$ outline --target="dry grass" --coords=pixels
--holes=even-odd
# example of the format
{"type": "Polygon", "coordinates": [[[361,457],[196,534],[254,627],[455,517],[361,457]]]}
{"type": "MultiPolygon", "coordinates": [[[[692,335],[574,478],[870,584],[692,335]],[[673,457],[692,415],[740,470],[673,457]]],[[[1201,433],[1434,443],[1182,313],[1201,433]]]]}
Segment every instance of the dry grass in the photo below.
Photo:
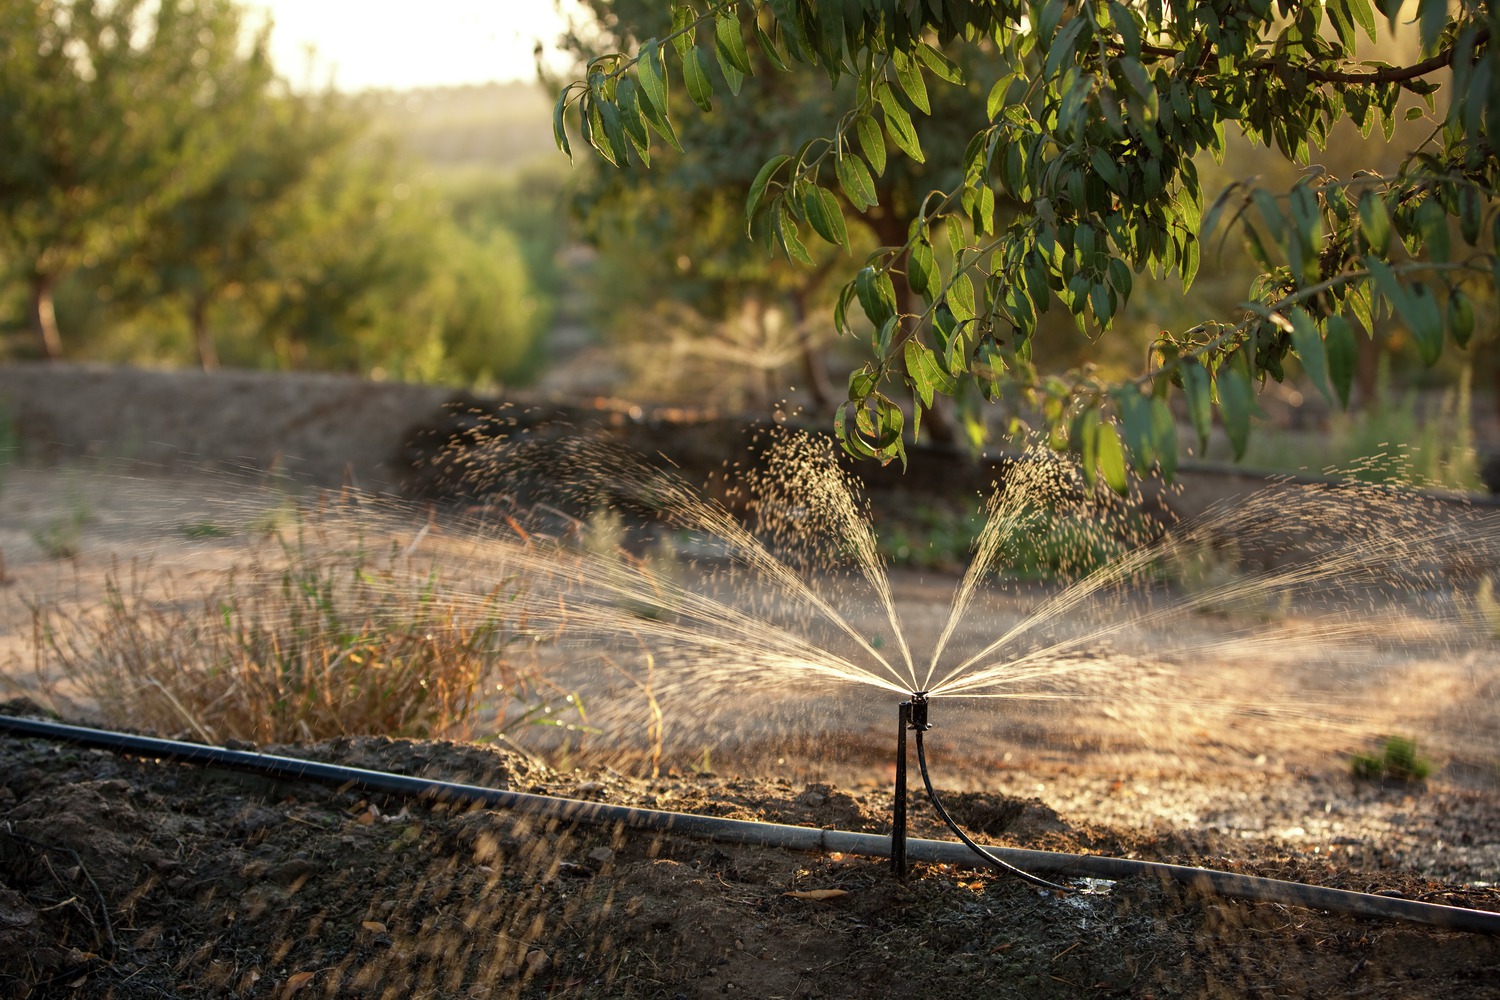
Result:
{"type": "Polygon", "coordinates": [[[190,732],[210,742],[233,738],[262,742],[312,740],[353,733],[421,737],[471,735],[478,714],[505,717],[507,703],[529,684],[525,672],[508,654],[519,624],[513,611],[518,585],[503,581],[487,590],[447,584],[435,561],[413,558],[415,543],[372,554],[358,535],[335,539],[298,521],[278,538],[280,544],[187,599],[161,594],[161,581],[136,571],[110,573],[105,604],[90,615],[69,615],[55,608],[34,608],[36,651],[113,723],[166,732],[190,732]]]}

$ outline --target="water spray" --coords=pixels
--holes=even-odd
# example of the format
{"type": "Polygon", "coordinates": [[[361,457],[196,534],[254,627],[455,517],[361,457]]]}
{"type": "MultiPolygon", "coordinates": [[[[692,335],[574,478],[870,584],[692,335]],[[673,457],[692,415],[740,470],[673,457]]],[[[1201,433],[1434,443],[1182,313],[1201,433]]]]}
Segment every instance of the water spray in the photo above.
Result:
{"type": "Polygon", "coordinates": [[[908,731],[914,733],[919,769],[928,798],[938,816],[963,844],[987,864],[1037,887],[1060,892],[1072,892],[1071,888],[1034,875],[1000,858],[976,842],[965,833],[946,810],[931,780],[926,758],[923,734],[930,729],[928,691],[912,692],[911,700],[900,703],[898,714],[898,731],[891,853],[892,869],[897,878],[904,881],[907,875],[907,771],[906,752],[908,731]]]}

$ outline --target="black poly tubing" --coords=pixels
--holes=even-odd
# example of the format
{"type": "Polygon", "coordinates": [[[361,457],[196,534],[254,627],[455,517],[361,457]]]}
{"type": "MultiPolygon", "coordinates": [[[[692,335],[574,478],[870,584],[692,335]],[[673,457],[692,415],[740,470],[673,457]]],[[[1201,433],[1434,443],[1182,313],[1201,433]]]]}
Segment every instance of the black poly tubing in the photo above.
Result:
{"type": "Polygon", "coordinates": [[[922,729],[914,727],[917,757],[922,779],[931,804],[939,817],[959,839],[968,848],[983,861],[998,869],[1037,887],[1062,892],[1071,892],[1070,888],[1049,881],[1020,868],[975,842],[961,829],[944,808],[929,776],[924,746],[922,729]]]}
{"type": "MultiPolygon", "coordinates": [[[[152,758],[244,771],[270,776],[444,802],[476,804],[554,818],[565,822],[665,832],[736,844],[771,847],[814,853],[836,852],[889,858],[892,840],[886,836],[709,817],[528,794],[398,775],[389,773],[10,716],[0,715],[0,731],[152,758]]],[[[1112,880],[1150,874],[1219,896],[1278,903],[1366,917],[1396,919],[1459,931],[1500,934],[1500,913],[1408,900],[1185,866],[1097,856],[992,847],[987,850],[1015,867],[1057,875],[1112,880]]],[[[917,839],[907,843],[910,860],[967,866],[974,860],[969,848],[959,843],[917,839]]]]}

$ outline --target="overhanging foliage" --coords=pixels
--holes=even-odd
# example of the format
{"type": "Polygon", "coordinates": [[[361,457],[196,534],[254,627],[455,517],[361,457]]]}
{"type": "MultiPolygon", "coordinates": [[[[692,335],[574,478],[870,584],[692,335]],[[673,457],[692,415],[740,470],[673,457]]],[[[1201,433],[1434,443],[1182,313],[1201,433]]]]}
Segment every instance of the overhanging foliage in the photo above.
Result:
{"type": "Polygon", "coordinates": [[[899,457],[922,409],[940,395],[1024,398],[1044,416],[1055,444],[1079,450],[1087,470],[1123,490],[1126,462],[1172,471],[1178,448],[1170,398],[1178,392],[1195,435],[1205,443],[1216,409],[1237,455],[1248,438],[1257,381],[1281,377],[1289,354],[1326,396],[1347,404],[1358,340],[1392,317],[1405,326],[1429,365],[1449,341],[1465,347],[1500,280],[1496,150],[1490,137],[1500,108],[1500,59],[1492,42],[1497,20],[1488,2],[1330,0],[1014,2],[741,0],[714,4],[674,3],[671,33],[595,59],[556,102],[555,138],[568,152],[570,114],[587,143],[609,163],[649,162],[653,142],[681,146],[668,110],[670,88],[680,84],[705,113],[714,107],[716,80],[734,94],[753,67],[749,45],[758,46],[771,66],[819,65],[833,82],[852,77],[854,98],[831,131],[768,159],[749,190],[745,211],[751,234],[803,262],[811,236],[846,246],[845,204],[866,213],[879,204],[876,184],[892,157],[925,157],[913,119],[932,110],[929,89],[963,83],[963,72],[945,50],[958,41],[980,48],[987,56],[985,98],[961,161],[963,183],[928,194],[910,221],[904,244],[876,249],[845,286],[835,316],[841,333],[866,338],[870,359],[853,374],[836,424],[849,452],[886,461],[899,457]],[[1209,240],[1231,226],[1242,232],[1261,271],[1240,313],[1159,335],[1139,376],[1109,383],[1085,369],[1046,377],[1032,359],[1038,315],[1060,305],[1088,333],[1099,335],[1121,320],[1138,279],[1175,277],[1190,285],[1209,240]],[[1201,150],[1222,157],[1229,128],[1302,164],[1346,115],[1364,133],[1394,134],[1398,118],[1426,119],[1432,126],[1391,177],[1363,171],[1341,178],[1314,167],[1284,192],[1239,182],[1206,204],[1193,159],[1201,150]],[[1360,57],[1387,23],[1393,30],[1414,18],[1422,58],[1400,66],[1360,57]]]}

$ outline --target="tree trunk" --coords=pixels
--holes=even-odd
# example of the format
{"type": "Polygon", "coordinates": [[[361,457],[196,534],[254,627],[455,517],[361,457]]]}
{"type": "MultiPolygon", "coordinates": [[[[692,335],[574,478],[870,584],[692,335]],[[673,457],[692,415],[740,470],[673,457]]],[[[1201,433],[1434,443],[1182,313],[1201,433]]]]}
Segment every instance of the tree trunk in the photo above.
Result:
{"type": "Polygon", "coordinates": [[[49,275],[33,275],[30,284],[30,316],[32,327],[43,356],[50,361],[61,360],[62,346],[56,321],[53,296],[57,277],[49,275]]]}
{"type": "Polygon", "coordinates": [[[207,323],[208,295],[196,295],[193,300],[191,310],[191,324],[199,363],[202,371],[213,371],[219,369],[219,361],[213,338],[207,323]]]}

